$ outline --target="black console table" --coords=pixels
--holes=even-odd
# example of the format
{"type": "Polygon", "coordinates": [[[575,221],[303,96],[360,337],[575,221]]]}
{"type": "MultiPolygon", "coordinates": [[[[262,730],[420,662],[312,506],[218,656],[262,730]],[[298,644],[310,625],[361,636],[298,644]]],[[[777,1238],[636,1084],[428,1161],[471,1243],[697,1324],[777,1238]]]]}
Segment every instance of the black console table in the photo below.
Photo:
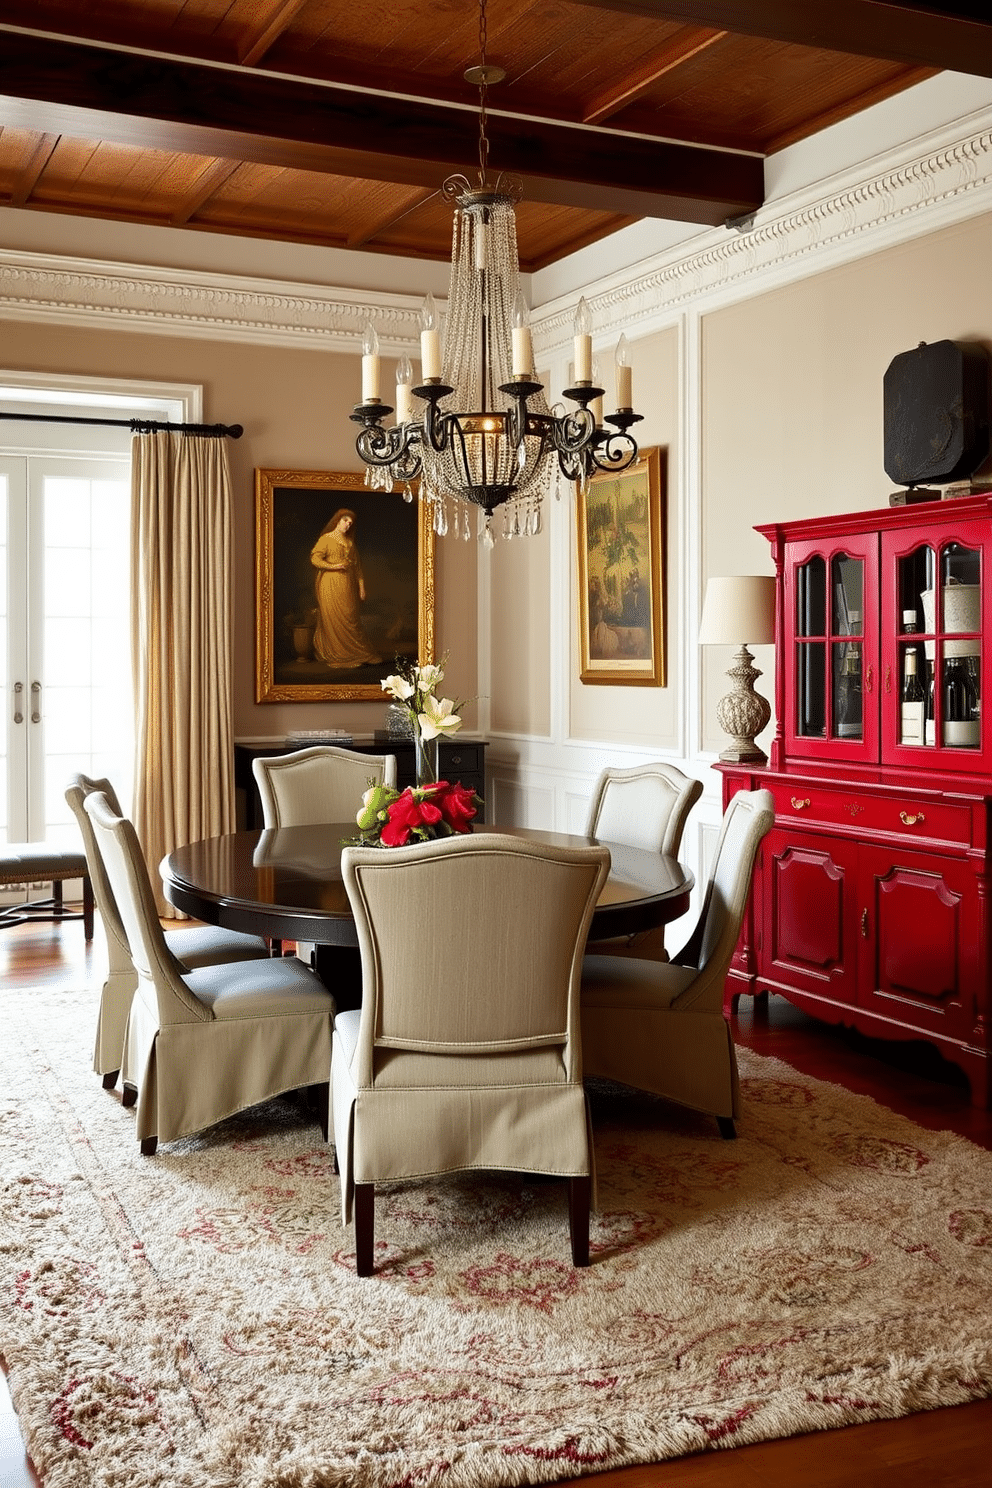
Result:
{"type": "MultiPolygon", "coordinates": [[[[283,739],[255,740],[236,742],[234,746],[234,777],[238,800],[239,827],[243,808],[243,827],[249,830],[263,826],[261,805],[252,771],[252,762],[255,758],[285,754],[307,746],[297,742],[289,744],[283,739]]],[[[442,739],[439,746],[440,777],[461,783],[485,799],[484,740],[459,735],[449,740],[442,739]]],[[[341,746],[357,752],[380,755],[391,754],[397,758],[397,785],[402,789],[415,783],[414,745],[412,740],[398,739],[383,732],[341,746]]],[[[478,820],[486,821],[484,807],[478,820]]],[[[360,803],[356,801],[356,813],[360,803]]]]}

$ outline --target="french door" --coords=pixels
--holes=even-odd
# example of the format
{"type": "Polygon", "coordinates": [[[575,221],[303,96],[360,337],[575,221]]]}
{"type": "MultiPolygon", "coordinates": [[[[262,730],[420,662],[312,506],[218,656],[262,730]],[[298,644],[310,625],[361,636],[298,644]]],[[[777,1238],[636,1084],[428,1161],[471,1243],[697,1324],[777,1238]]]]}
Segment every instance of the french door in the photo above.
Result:
{"type": "Polygon", "coordinates": [[[0,456],[0,694],[5,699],[3,727],[0,731],[0,840],[79,844],[78,828],[63,797],[68,777],[77,771],[112,779],[127,811],[133,770],[133,721],[129,605],[130,456],[72,457],[28,454],[0,456]]]}

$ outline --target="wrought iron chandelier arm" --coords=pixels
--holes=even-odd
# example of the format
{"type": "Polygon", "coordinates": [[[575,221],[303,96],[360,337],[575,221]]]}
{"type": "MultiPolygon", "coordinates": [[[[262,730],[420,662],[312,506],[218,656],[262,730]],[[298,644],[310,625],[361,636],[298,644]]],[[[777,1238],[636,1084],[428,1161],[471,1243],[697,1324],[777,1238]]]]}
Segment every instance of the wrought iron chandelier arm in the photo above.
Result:
{"type": "Polygon", "coordinates": [[[450,444],[450,435],[447,427],[451,418],[440,409],[440,400],[452,393],[453,388],[441,381],[432,381],[413,389],[413,394],[428,404],[424,411],[423,417],[417,426],[423,441],[436,453],[441,453],[450,444]]]}
{"type": "Polygon", "coordinates": [[[356,437],[356,449],[360,457],[366,464],[379,467],[390,466],[402,461],[407,463],[412,459],[419,465],[419,453],[415,452],[420,443],[420,430],[418,425],[410,423],[390,428],[384,427],[381,420],[393,410],[386,405],[380,403],[357,406],[350,418],[364,425],[356,437]]]}

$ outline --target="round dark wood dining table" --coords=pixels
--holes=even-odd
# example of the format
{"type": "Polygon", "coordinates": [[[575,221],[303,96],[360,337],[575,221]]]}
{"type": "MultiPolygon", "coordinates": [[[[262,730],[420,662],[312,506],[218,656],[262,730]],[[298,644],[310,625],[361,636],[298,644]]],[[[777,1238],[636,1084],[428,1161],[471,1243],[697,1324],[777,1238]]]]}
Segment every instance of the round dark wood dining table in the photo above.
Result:
{"type": "MultiPolygon", "coordinates": [[[[358,1006],[361,986],[356,930],[340,867],[341,848],[356,832],[353,822],[245,831],[201,840],[174,850],[160,866],[166,898],[177,908],[194,918],[230,929],[274,938],[314,943],[316,970],[342,1006],[358,1006]]],[[[694,877],[675,857],[604,841],[611,853],[611,871],[593,917],[590,940],[629,934],[673,921],[687,911],[694,877]]],[[[474,832],[496,831],[554,847],[577,847],[597,842],[595,838],[517,827],[478,826],[474,832]]]]}

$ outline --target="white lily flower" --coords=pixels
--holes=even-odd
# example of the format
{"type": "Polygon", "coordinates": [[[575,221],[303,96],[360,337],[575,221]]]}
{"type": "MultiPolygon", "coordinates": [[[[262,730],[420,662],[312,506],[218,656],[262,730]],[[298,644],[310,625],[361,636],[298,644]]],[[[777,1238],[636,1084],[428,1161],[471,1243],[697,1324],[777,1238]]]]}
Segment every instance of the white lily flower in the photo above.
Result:
{"type": "Polygon", "coordinates": [[[413,697],[414,689],[413,685],[401,676],[394,674],[382,680],[381,685],[382,690],[386,692],[399,701],[404,702],[413,697]]]}
{"type": "Polygon", "coordinates": [[[448,699],[438,700],[429,695],[424,701],[424,710],[418,716],[421,733],[425,740],[456,733],[462,727],[462,721],[459,715],[453,713],[454,703],[448,699]]]}
{"type": "Polygon", "coordinates": [[[427,664],[416,668],[417,680],[417,688],[422,695],[431,694],[437,686],[443,679],[444,673],[443,668],[437,664],[427,664]]]}

